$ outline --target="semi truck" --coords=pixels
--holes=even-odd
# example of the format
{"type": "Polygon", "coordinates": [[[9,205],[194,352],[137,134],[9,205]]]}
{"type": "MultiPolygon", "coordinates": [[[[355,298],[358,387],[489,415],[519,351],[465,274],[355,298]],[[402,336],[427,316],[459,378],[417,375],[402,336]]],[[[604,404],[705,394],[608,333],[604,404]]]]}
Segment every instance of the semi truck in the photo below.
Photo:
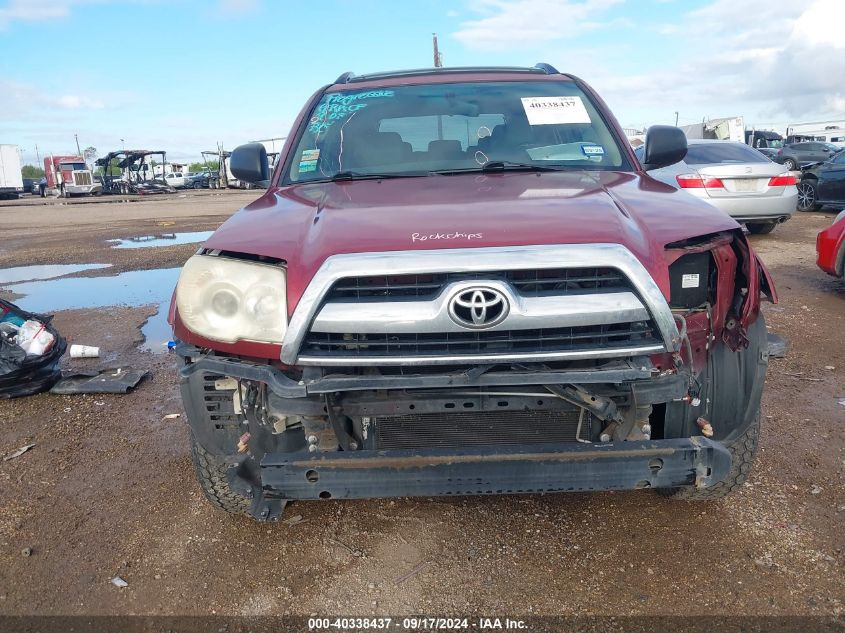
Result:
{"type": "Polygon", "coordinates": [[[20,158],[17,145],[5,144],[0,144],[0,199],[17,198],[19,194],[24,192],[20,158]]]}
{"type": "Polygon", "coordinates": [[[46,190],[45,195],[55,195],[61,197],[67,197],[73,195],[99,195],[102,191],[102,184],[94,179],[92,170],[88,166],[82,156],[77,155],[57,156],[51,155],[44,158],[44,169],[46,180],[46,190]]]}

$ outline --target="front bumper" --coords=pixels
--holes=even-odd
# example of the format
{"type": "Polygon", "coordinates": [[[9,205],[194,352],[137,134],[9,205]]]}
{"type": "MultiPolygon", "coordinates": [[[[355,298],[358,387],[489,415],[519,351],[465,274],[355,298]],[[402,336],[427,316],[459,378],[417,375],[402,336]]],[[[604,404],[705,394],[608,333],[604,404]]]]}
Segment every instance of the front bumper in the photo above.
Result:
{"type": "Polygon", "coordinates": [[[839,242],[842,238],[842,234],[845,233],[845,219],[843,219],[820,232],[817,237],[817,266],[826,273],[833,276],[843,276],[843,259],[845,259],[845,246],[840,246],[839,242]]]}
{"type": "Polygon", "coordinates": [[[600,444],[561,444],[525,446],[366,451],[323,453],[267,454],[261,461],[262,494],[267,498],[310,499],[466,495],[613,490],[688,486],[709,487],[727,476],[731,463],[730,452],[720,444],[702,437],[694,438],[600,444]]]}

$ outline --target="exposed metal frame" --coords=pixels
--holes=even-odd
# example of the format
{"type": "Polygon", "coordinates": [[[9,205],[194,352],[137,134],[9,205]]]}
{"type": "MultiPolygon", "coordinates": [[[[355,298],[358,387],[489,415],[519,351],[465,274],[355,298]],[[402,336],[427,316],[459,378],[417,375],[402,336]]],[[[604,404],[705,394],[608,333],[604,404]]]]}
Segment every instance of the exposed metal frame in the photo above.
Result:
{"type": "Polygon", "coordinates": [[[537,360],[568,360],[621,357],[678,351],[680,343],[677,327],[666,299],[642,263],[625,247],[618,244],[598,243],[590,244],[520,246],[340,254],[328,257],[315,274],[300,299],[289,323],[282,347],[280,360],[287,365],[374,365],[403,364],[420,365],[466,363],[513,362],[537,360]],[[582,268],[605,267],[614,268],[626,275],[650,314],[663,341],[662,345],[652,346],[612,348],[596,351],[561,352],[537,354],[430,357],[354,358],[333,359],[319,356],[313,357],[299,354],[303,341],[332,285],[344,277],[454,272],[459,273],[527,269],[582,268]]]}

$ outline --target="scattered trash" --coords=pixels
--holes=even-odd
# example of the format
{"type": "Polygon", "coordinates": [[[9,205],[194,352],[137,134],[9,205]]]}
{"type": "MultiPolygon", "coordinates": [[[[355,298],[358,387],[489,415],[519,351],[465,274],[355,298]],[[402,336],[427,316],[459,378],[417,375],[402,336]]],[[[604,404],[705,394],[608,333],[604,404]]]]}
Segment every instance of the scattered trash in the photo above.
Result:
{"type": "Polygon", "coordinates": [[[21,549],[21,554],[25,557],[30,557],[33,553],[33,549],[29,547],[28,547],[21,549]]]}
{"type": "Polygon", "coordinates": [[[394,581],[394,584],[397,586],[403,583],[419,573],[426,567],[429,565],[429,561],[424,561],[418,564],[407,573],[401,576],[394,581]]]}
{"type": "Polygon", "coordinates": [[[823,489],[817,485],[815,483],[810,490],[810,494],[815,495],[817,495],[821,493],[823,489]]]}
{"type": "Polygon", "coordinates": [[[96,406],[104,406],[105,404],[105,402],[103,401],[95,401],[94,404],[96,406]]]}
{"type": "Polygon", "coordinates": [[[129,586],[128,582],[125,581],[125,580],[118,576],[115,577],[111,579],[111,584],[112,584],[117,587],[121,588],[125,588],[129,586]]]}
{"type": "Polygon", "coordinates": [[[164,420],[175,419],[180,418],[182,414],[176,413],[172,413],[170,414],[166,414],[163,418],[164,420]]]}
{"type": "Polygon", "coordinates": [[[9,461],[19,457],[30,450],[36,446],[36,444],[32,444],[26,445],[21,447],[12,453],[4,457],[2,461],[9,461]]]}
{"type": "Polygon", "coordinates": [[[843,397],[838,400],[838,404],[845,406],[845,397],[843,397]]]}
{"type": "Polygon", "coordinates": [[[289,526],[293,526],[306,521],[301,515],[295,515],[283,521],[283,523],[289,526]]]}
{"type": "Polygon", "coordinates": [[[348,551],[352,556],[357,557],[363,557],[363,553],[361,550],[355,549],[351,547],[345,543],[336,539],[330,538],[328,539],[335,544],[340,546],[348,551]]]}
{"type": "Polygon", "coordinates": [[[832,371],[836,369],[835,366],[829,365],[825,366],[825,369],[828,370],[832,371]]]}
{"type": "Polygon", "coordinates": [[[126,367],[119,367],[96,372],[75,371],[69,372],[51,389],[51,393],[63,395],[84,394],[124,394],[134,388],[147,376],[147,372],[126,367]]]}
{"type": "Polygon", "coordinates": [[[0,300],[0,398],[12,398],[30,395],[47,390],[60,378],[61,374],[57,363],[66,350],[66,342],[51,324],[52,317],[30,313],[9,302],[0,300]]]}
{"type": "Polygon", "coordinates": [[[769,332],[767,333],[768,353],[770,358],[786,358],[787,350],[788,345],[786,340],[777,334],[769,332]]]}
{"type": "Polygon", "coordinates": [[[73,358],[95,358],[99,357],[100,351],[99,347],[90,346],[75,344],[70,346],[70,356],[73,358]]]}
{"type": "Polygon", "coordinates": [[[710,422],[700,416],[697,420],[697,424],[701,430],[703,436],[708,437],[708,438],[713,436],[714,432],[713,428],[710,422]]]}
{"type": "Polygon", "coordinates": [[[248,443],[251,437],[250,433],[245,433],[240,436],[239,441],[237,445],[237,449],[238,453],[246,453],[248,450],[248,443]]]}
{"type": "Polygon", "coordinates": [[[168,350],[171,350],[175,348],[177,344],[176,341],[173,340],[169,340],[166,345],[168,350]]]}

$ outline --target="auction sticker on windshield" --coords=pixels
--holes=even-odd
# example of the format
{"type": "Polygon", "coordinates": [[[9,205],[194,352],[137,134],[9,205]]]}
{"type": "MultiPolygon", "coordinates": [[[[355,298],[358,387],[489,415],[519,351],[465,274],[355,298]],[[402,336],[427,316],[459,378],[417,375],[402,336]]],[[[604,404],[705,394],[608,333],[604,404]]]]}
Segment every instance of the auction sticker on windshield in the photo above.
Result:
{"type": "Polygon", "coordinates": [[[589,115],[580,97],[576,96],[559,96],[555,97],[522,97],[521,101],[530,125],[591,123],[589,115]]]}

